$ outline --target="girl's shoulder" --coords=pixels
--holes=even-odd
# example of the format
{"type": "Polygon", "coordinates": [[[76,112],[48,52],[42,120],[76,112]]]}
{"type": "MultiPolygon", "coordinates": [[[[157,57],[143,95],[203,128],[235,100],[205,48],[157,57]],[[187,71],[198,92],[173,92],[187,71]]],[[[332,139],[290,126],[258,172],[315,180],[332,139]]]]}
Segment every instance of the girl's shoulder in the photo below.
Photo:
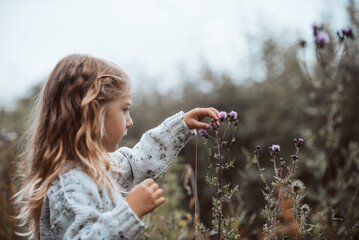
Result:
{"type": "Polygon", "coordinates": [[[98,186],[94,180],[81,168],[79,167],[75,167],[66,172],[62,174],[61,174],[54,179],[51,184],[47,194],[48,196],[55,195],[55,196],[64,192],[83,191],[89,192],[98,191],[98,186]]]}

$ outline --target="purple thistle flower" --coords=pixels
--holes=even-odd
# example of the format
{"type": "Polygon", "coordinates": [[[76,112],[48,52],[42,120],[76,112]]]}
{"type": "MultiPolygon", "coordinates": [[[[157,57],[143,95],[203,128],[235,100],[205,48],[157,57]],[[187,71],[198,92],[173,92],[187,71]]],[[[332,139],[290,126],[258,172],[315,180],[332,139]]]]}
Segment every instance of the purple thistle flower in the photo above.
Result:
{"type": "Polygon", "coordinates": [[[217,130],[218,127],[216,122],[215,121],[211,121],[210,126],[213,130],[217,130]]]}
{"type": "Polygon", "coordinates": [[[223,111],[221,111],[220,113],[219,111],[219,116],[222,122],[227,116],[227,113],[223,111]]]}
{"type": "Polygon", "coordinates": [[[238,118],[237,120],[236,118],[234,125],[237,126],[238,126],[239,122],[238,118]]]}
{"type": "Polygon", "coordinates": [[[323,29],[321,25],[317,23],[313,23],[312,25],[313,33],[314,36],[317,36],[322,29],[323,29]]]}
{"type": "Polygon", "coordinates": [[[203,137],[206,138],[208,138],[208,134],[206,130],[202,128],[198,130],[198,134],[203,137]]]}
{"type": "Polygon", "coordinates": [[[321,30],[321,28],[322,28],[320,24],[316,23],[313,23],[312,26],[313,30],[321,30]]]}
{"type": "Polygon", "coordinates": [[[229,114],[229,115],[232,120],[237,118],[237,112],[236,112],[232,110],[229,114]]]}
{"type": "Polygon", "coordinates": [[[302,144],[302,143],[305,141],[301,138],[298,139],[297,147],[299,148],[302,144]]]}
{"type": "Polygon", "coordinates": [[[325,45],[329,40],[328,35],[324,33],[318,33],[315,38],[315,42],[318,48],[323,48],[325,45]]]}
{"type": "Polygon", "coordinates": [[[346,27],[342,29],[342,32],[345,37],[349,38],[354,39],[354,37],[353,32],[351,27],[346,27]]]}
{"type": "Polygon", "coordinates": [[[271,150],[274,152],[279,152],[280,150],[280,146],[276,144],[274,144],[273,146],[272,144],[271,150]]]}
{"type": "Polygon", "coordinates": [[[346,27],[342,29],[342,33],[345,35],[348,35],[352,33],[352,28],[350,27],[346,27]]]}

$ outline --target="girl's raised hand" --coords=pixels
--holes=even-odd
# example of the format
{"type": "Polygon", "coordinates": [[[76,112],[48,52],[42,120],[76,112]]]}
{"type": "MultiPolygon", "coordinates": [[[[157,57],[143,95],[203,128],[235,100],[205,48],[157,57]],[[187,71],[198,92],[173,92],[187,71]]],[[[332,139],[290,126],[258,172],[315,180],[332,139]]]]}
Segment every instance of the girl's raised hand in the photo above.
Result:
{"type": "Polygon", "coordinates": [[[198,129],[202,128],[209,129],[211,125],[202,122],[200,121],[206,117],[209,117],[215,120],[216,120],[218,126],[219,112],[215,109],[211,107],[212,108],[196,108],[182,115],[185,122],[189,129],[198,129]]]}
{"type": "Polygon", "coordinates": [[[128,204],[135,213],[140,217],[145,215],[150,212],[163,203],[166,199],[161,195],[163,195],[163,191],[156,182],[155,184],[153,179],[147,179],[142,182],[131,189],[127,196],[126,200],[128,204]]]}

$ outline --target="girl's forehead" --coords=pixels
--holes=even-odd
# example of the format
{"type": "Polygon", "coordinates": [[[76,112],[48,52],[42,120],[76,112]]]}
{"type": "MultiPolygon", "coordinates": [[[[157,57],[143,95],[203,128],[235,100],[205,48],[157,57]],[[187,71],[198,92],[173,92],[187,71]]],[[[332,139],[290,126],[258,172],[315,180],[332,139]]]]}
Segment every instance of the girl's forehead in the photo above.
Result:
{"type": "Polygon", "coordinates": [[[127,104],[131,105],[132,103],[132,96],[131,92],[127,92],[129,93],[126,93],[122,95],[121,96],[119,99],[116,100],[123,104],[127,104]]]}

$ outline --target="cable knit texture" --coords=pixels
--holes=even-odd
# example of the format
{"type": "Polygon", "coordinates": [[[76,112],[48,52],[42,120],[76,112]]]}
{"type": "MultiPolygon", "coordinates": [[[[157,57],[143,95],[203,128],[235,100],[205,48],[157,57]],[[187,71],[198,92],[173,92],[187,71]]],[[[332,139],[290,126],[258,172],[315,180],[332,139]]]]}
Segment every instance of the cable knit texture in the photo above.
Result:
{"type": "Polygon", "coordinates": [[[159,126],[146,132],[138,143],[132,148],[123,147],[110,154],[111,160],[111,165],[117,185],[118,194],[110,196],[107,190],[92,180],[82,169],[79,165],[75,168],[61,175],[53,182],[44,199],[41,212],[40,225],[41,240],[74,239],[88,240],[93,239],[135,239],[145,230],[145,225],[132,210],[125,200],[128,191],[134,186],[148,178],[158,179],[168,168],[170,164],[187,142],[194,135],[194,131],[189,130],[182,118],[183,111],[167,119],[159,126]]]}

